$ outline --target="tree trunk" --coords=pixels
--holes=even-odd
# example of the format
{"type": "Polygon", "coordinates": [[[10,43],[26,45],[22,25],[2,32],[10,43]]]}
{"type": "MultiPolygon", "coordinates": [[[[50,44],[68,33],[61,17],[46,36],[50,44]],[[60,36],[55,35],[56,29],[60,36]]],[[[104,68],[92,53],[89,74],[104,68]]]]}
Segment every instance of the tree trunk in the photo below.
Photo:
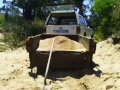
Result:
{"type": "Polygon", "coordinates": [[[79,14],[83,15],[83,1],[85,0],[74,0],[75,3],[78,8],[80,9],[79,14]]]}
{"type": "Polygon", "coordinates": [[[25,1],[25,6],[23,10],[23,17],[28,20],[32,20],[33,16],[32,13],[32,9],[30,5],[30,1],[26,2],[25,1]]]}

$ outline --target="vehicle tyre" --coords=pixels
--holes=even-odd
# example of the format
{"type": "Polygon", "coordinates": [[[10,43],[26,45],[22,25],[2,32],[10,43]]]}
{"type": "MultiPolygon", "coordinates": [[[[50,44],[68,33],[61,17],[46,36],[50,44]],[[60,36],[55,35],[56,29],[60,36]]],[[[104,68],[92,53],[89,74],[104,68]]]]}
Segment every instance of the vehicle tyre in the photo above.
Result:
{"type": "Polygon", "coordinates": [[[86,36],[87,35],[85,31],[83,35],[86,36]]]}

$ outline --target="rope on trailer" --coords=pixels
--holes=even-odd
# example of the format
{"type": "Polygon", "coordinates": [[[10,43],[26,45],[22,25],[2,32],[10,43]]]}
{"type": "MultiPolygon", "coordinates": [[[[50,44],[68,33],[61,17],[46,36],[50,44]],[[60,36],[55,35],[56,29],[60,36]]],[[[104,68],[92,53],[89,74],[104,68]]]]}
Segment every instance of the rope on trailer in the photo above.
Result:
{"type": "Polygon", "coordinates": [[[48,60],[46,68],[44,81],[44,87],[47,83],[46,82],[46,80],[48,73],[50,65],[50,64],[52,53],[55,40],[55,37],[52,42],[51,48],[50,51],[48,60]]]}

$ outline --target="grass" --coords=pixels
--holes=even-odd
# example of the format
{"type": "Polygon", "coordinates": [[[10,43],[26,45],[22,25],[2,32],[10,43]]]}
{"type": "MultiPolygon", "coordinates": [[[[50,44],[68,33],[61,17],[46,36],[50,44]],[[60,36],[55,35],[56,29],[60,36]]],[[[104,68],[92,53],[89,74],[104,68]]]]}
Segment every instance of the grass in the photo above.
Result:
{"type": "Polygon", "coordinates": [[[1,47],[0,45],[0,52],[5,52],[3,51],[8,50],[4,47],[1,47]]]}
{"type": "Polygon", "coordinates": [[[4,20],[4,14],[2,13],[0,13],[0,21],[3,20],[4,20]]]}
{"type": "Polygon", "coordinates": [[[6,20],[4,18],[4,14],[0,13],[0,28],[2,27],[2,23],[6,20]]]}
{"type": "Polygon", "coordinates": [[[10,48],[6,45],[4,45],[5,43],[0,42],[0,52],[4,52],[4,51],[9,49],[10,48]]]}

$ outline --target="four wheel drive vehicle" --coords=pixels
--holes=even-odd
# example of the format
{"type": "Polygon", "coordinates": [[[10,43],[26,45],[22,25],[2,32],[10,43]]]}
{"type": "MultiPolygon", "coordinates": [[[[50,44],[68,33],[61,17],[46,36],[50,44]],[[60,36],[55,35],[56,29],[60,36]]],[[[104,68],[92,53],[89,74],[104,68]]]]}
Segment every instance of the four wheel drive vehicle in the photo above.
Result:
{"type": "Polygon", "coordinates": [[[92,67],[92,57],[95,52],[96,48],[96,44],[92,38],[91,37],[87,37],[85,36],[90,36],[92,35],[92,31],[91,29],[87,27],[86,20],[80,15],[75,12],[63,11],[59,12],[58,11],[51,13],[48,17],[45,24],[46,30],[45,28],[45,33],[34,36],[30,36],[26,41],[26,48],[29,53],[30,63],[30,67],[31,69],[35,67],[42,68],[40,69],[45,69],[47,64],[48,59],[50,51],[51,50],[46,50],[42,49],[38,51],[37,48],[41,45],[39,45],[40,40],[44,40],[48,38],[50,38],[58,36],[64,36],[72,40],[76,41],[81,44],[83,45],[86,50],[87,51],[81,51],[81,50],[76,51],[70,50],[54,50],[52,51],[52,55],[51,59],[50,68],[88,68],[92,67]]]}
{"type": "Polygon", "coordinates": [[[64,35],[69,34],[69,35],[76,34],[85,35],[83,36],[91,37],[93,35],[93,31],[89,26],[88,28],[87,20],[82,16],[76,12],[71,10],[67,11],[53,11],[48,17],[45,24],[45,33],[48,34],[59,34],[63,35],[64,33],[64,35]]]}

